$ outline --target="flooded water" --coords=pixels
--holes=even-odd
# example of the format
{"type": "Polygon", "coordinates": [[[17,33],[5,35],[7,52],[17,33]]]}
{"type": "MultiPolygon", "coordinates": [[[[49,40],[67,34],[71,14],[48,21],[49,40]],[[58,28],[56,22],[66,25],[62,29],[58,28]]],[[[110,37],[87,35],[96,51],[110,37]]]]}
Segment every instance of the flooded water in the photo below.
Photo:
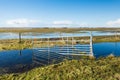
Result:
{"type": "MultiPolygon", "coordinates": [[[[67,58],[71,59],[75,58],[78,59],[80,58],[76,58],[76,56],[72,57],[74,56],[66,55],[69,53],[71,54],[70,51],[69,49],[69,52],[65,51],[67,52],[63,53],[65,54],[55,53],[59,51],[57,50],[62,48],[60,47],[59,46],[54,49],[55,48],[50,48],[51,52],[48,52],[47,49],[49,48],[46,48],[46,51],[40,51],[37,49],[38,50],[33,49],[17,50],[0,51],[0,69],[2,68],[11,67],[13,67],[9,69],[11,70],[12,68],[14,71],[14,66],[19,65],[26,65],[37,64],[44,65],[53,63],[57,63],[62,61],[67,58]],[[57,48],[59,49],[56,49],[57,48]]],[[[97,58],[101,57],[105,57],[111,54],[115,55],[116,56],[120,56],[120,42],[103,42],[101,43],[95,43],[93,44],[93,48],[94,56],[97,58]]],[[[57,38],[62,36],[63,37],[73,37],[71,36],[77,37],[86,36],[90,36],[90,31],[86,32],[82,31],[84,32],[72,33],[49,33],[45,34],[39,33],[26,33],[22,34],[21,38],[24,39],[30,39],[34,38],[32,39],[39,38],[57,38]]],[[[0,33],[0,37],[1,41],[3,39],[17,39],[19,38],[19,34],[17,33],[0,33]]],[[[93,31],[92,34],[94,36],[105,36],[114,35],[117,33],[113,32],[107,32],[93,31]]],[[[77,47],[79,44],[73,46],[76,47],[77,50],[79,50],[79,47],[77,47]]],[[[64,47],[62,47],[66,50],[68,50],[64,47]]],[[[116,34],[119,35],[119,33],[116,34]]],[[[22,67],[21,70],[23,69],[22,67]]]]}
{"type": "MultiPolygon", "coordinates": [[[[63,37],[73,37],[71,36],[77,37],[86,36],[90,36],[90,31],[84,31],[86,32],[82,31],[81,32],[73,33],[45,33],[47,34],[41,33],[33,33],[31,32],[27,33],[23,33],[22,32],[21,37],[25,39],[38,38],[49,38],[47,37],[52,38],[57,38],[62,36],[63,37]]],[[[18,39],[19,38],[19,34],[18,33],[14,33],[8,32],[10,33],[0,33],[0,39],[18,39]]],[[[96,31],[92,31],[93,36],[104,36],[115,35],[116,33],[114,32],[108,32],[96,31]]],[[[118,34],[116,35],[120,35],[120,33],[117,33],[118,34]]]]}
{"type": "Polygon", "coordinates": [[[32,50],[27,49],[25,50],[21,50],[23,51],[17,50],[1,51],[0,53],[0,67],[7,67],[19,64],[31,64],[32,62],[32,50]]]}
{"type": "Polygon", "coordinates": [[[120,56],[120,42],[103,42],[101,43],[95,43],[93,46],[93,50],[95,57],[104,57],[109,55],[112,54],[115,56],[120,56]]]}
{"type": "MultiPolygon", "coordinates": [[[[16,65],[21,64],[31,64],[35,62],[35,59],[39,59],[37,61],[44,64],[44,63],[47,64],[49,59],[49,61],[50,61],[54,59],[54,60],[58,61],[56,60],[60,61],[59,60],[64,58],[67,56],[60,54],[51,52],[48,56],[48,52],[34,52],[34,54],[32,49],[26,49],[21,51],[19,50],[15,50],[5,51],[1,51],[0,54],[0,67],[7,67],[16,65]]],[[[97,43],[93,44],[93,48],[94,56],[98,58],[99,57],[104,57],[110,55],[111,53],[116,56],[120,56],[120,42],[104,42],[102,43],[97,43]]]]}

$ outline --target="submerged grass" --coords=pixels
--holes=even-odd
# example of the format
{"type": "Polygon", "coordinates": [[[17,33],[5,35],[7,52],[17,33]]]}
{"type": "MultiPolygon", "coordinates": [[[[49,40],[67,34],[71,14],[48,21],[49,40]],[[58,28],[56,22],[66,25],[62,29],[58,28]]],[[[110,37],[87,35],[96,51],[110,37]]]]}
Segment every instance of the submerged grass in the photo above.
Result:
{"type": "Polygon", "coordinates": [[[48,65],[50,66],[36,68],[24,73],[10,74],[1,75],[0,78],[0,80],[120,80],[120,57],[116,57],[110,56],[106,58],[94,59],[92,58],[91,60],[90,58],[77,60],[65,60],[65,61],[58,64],[48,65]]]}

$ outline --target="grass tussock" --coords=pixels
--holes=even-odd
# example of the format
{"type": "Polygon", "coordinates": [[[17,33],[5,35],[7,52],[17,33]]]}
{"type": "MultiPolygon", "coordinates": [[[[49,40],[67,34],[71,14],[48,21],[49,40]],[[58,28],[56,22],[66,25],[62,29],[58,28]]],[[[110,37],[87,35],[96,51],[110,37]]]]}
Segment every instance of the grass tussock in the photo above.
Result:
{"type": "Polygon", "coordinates": [[[12,74],[8,74],[2,75],[0,76],[0,80],[120,80],[120,57],[108,56],[107,58],[93,59],[87,59],[73,60],[69,60],[71,61],[65,60],[65,61],[58,64],[51,65],[44,67],[40,67],[24,73],[12,74]]]}
{"type": "Polygon", "coordinates": [[[16,40],[0,40],[0,50],[20,50],[28,48],[32,48],[32,42],[29,40],[23,40],[20,44],[19,40],[15,39],[16,40]]]}

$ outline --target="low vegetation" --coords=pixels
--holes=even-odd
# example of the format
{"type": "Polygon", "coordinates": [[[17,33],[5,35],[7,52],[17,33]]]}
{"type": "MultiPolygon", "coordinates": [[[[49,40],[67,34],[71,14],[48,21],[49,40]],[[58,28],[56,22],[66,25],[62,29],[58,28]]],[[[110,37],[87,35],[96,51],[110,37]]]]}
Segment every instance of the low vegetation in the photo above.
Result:
{"type": "MultiPolygon", "coordinates": [[[[66,38],[61,39],[63,38],[54,39],[50,39],[48,43],[48,40],[46,39],[42,39],[44,40],[38,39],[34,39],[33,41],[30,39],[22,39],[21,42],[17,39],[0,40],[0,50],[20,50],[28,48],[32,48],[33,46],[36,47],[40,48],[41,47],[46,47],[50,46],[48,47],[59,46],[63,46],[67,44],[71,45],[74,44],[74,45],[77,44],[88,44],[90,40],[89,39],[91,38],[87,37],[76,37],[73,39],[73,43],[72,40],[72,38],[67,38],[69,39],[68,43],[66,38]],[[57,41],[54,41],[55,40],[57,41]]],[[[94,38],[93,36],[93,41],[94,43],[101,42],[120,42],[120,36],[95,36],[94,38]]]]}
{"type": "Polygon", "coordinates": [[[21,73],[5,74],[0,76],[0,80],[120,80],[120,57],[108,56],[110,57],[96,59],[94,58],[88,58],[77,60],[65,60],[62,62],[58,64],[55,64],[44,67],[39,67],[31,70],[27,72],[21,73]]]}
{"type": "Polygon", "coordinates": [[[15,39],[17,40],[12,39],[14,40],[0,40],[0,50],[21,50],[27,48],[32,48],[32,44],[31,41],[27,40],[23,40],[20,44],[19,40],[15,39]]]}
{"type": "Polygon", "coordinates": [[[0,32],[37,32],[44,33],[57,32],[63,32],[70,33],[68,32],[72,33],[70,32],[84,31],[84,30],[91,31],[120,31],[120,28],[66,28],[68,27],[60,28],[51,28],[48,27],[44,28],[0,28],[0,32]]]}
{"type": "MultiPolygon", "coordinates": [[[[0,32],[16,32],[14,33],[18,32],[16,33],[32,32],[46,33],[55,32],[67,32],[65,33],[69,32],[67,33],[71,32],[84,31],[84,30],[91,31],[120,31],[120,29],[118,28],[0,28],[0,32]]],[[[45,40],[43,40],[47,42],[43,42],[42,40],[42,43],[39,39],[35,41],[35,39],[33,44],[32,45],[32,41],[27,39],[28,40],[22,39],[22,41],[20,44],[19,41],[17,39],[15,40],[16,39],[12,40],[14,39],[9,40],[5,39],[7,40],[0,40],[0,50],[16,50],[28,48],[32,48],[34,43],[34,46],[39,47],[48,47],[48,42],[45,40]]],[[[88,44],[89,42],[89,37],[76,37],[75,36],[74,41],[73,43],[72,42],[68,42],[64,41],[68,39],[65,38],[65,40],[60,41],[56,43],[57,42],[50,42],[49,45],[50,47],[53,46],[57,45],[62,46],[66,45],[66,43],[69,43],[70,45],[73,44],[78,44],[78,43],[83,44],[88,44]],[[78,40],[80,41],[77,41],[78,40]]],[[[93,40],[94,43],[99,42],[116,42],[120,41],[120,36],[95,36],[94,35],[93,40]]],[[[70,41],[71,40],[73,38],[69,38],[70,41]]],[[[61,40],[60,38],[59,40],[61,40]]]]}

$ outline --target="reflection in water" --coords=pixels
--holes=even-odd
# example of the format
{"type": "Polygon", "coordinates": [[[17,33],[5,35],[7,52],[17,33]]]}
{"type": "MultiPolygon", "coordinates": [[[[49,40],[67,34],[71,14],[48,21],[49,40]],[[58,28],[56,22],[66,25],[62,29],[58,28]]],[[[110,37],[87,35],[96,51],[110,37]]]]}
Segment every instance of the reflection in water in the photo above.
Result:
{"type": "Polygon", "coordinates": [[[18,50],[20,51],[19,53],[20,57],[22,54],[22,50],[18,50]]]}
{"type": "MultiPolygon", "coordinates": [[[[53,52],[47,53],[49,52],[42,51],[42,52],[31,49],[27,49],[23,50],[18,50],[2,51],[0,53],[0,67],[6,68],[7,67],[9,67],[9,69],[7,68],[7,70],[11,70],[17,71],[17,69],[21,69],[18,71],[25,70],[32,68],[30,66],[34,67],[37,66],[46,65],[54,63],[57,63],[62,61],[67,58],[71,59],[76,58],[74,59],[78,59],[81,57],[79,56],[72,56],[60,54],[53,52]],[[18,66],[17,67],[17,68],[14,67],[18,66]],[[33,53],[34,50],[34,55],[33,53]]],[[[112,53],[114,54],[112,55],[119,56],[120,56],[120,42],[103,42],[101,43],[97,43],[93,44],[93,51],[96,58],[97,56],[97,58],[102,56],[103,57],[110,55],[112,53]]]]}
{"type": "Polygon", "coordinates": [[[21,64],[31,64],[32,62],[32,51],[30,49],[27,49],[23,50],[16,50],[2,51],[0,53],[0,67],[7,67],[16,65],[21,64]]]}
{"type": "MultiPolygon", "coordinates": [[[[65,58],[69,58],[67,57],[72,58],[68,55],[60,54],[54,52],[58,52],[58,49],[54,49],[54,48],[50,50],[52,51],[48,53],[47,51],[41,51],[28,49],[22,50],[18,50],[2,51],[0,53],[0,67],[4,67],[20,64],[30,64],[35,61],[32,61],[38,59],[37,63],[38,62],[42,61],[44,65],[44,63],[48,63],[48,59],[50,61],[49,63],[55,62],[55,60],[57,61],[61,60],[60,61],[64,59],[65,58]],[[34,55],[33,53],[34,51],[34,55]]],[[[106,56],[112,53],[116,56],[120,56],[120,42],[105,42],[101,43],[97,43],[93,44],[93,49],[95,57],[106,56]]],[[[62,50],[59,51],[63,52],[62,50]]],[[[59,48],[61,47],[56,47],[59,48]]],[[[71,52],[73,51],[68,51],[71,52]]],[[[77,45],[76,46],[77,48],[77,45]]]]}
{"type": "MultiPolygon", "coordinates": [[[[57,53],[55,53],[59,50],[57,49],[52,49],[52,51],[51,52],[43,51],[33,50],[29,49],[25,49],[25,50],[18,50],[2,51],[0,53],[0,67],[7,68],[8,72],[10,70],[18,71],[16,70],[21,71],[25,70],[23,69],[27,70],[33,67],[46,65],[58,63],[64,60],[65,59],[79,59],[80,57],[81,56],[77,56],[63,55],[68,53],[61,54],[57,53]]],[[[93,44],[94,52],[95,57],[97,57],[97,58],[101,56],[104,57],[102,56],[107,56],[112,53],[116,56],[120,56],[120,42],[104,42],[102,43],[97,43],[93,44]]],[[[28,38],[26,39],[36,38],[40,38],[49,37],[47,36],[52,37],[58,37],[57,33],[52,33],[48,34],[44,35],[46,34],[37,33],[33,35],[31,34],[33,33],[30,33],[26,35],[27,34],[19,34],[19,37],[18,34],[16,33],[1,33],[0,35],[0,39],[17,39],[19,38],[19,43],[21,43],[21,35],[22,35],[22,38],[28,38]]],[[[80,34],[82,36],[87,36],[90,34],[86,33],[63,33],[58,36],[62,35],[62,38],[65,34],[65,36],[69,36],[70,37],[74,35],[75,36],[79,36],[80,38],[80,34]]],[[[97,36],[110,35],[115,35],[115,33],[111,32],[104,33],[99,32],[95,31],[97,32],[94,31],[93,34],[93,36],[97,36]]],[[[76,45],[76,49],[79,50],[78,45],[76,45]]],[[[22,46],[20,45],[18,46],[22,49],[22,46]]],[[[62,48],[60,47],[56,47],[60,49],[62,48]]],[[[61,50],[61,52],[64,52],[64,50],[61,50]]],[[[67,50],[64,46],[63,49],[66,49],[67,50]]],[[[73,51],[68,51],[71,52],[73,53],[73,51]]],[[[117,39],[117,35],[116,33],[116,37],[117,39]]]]}

